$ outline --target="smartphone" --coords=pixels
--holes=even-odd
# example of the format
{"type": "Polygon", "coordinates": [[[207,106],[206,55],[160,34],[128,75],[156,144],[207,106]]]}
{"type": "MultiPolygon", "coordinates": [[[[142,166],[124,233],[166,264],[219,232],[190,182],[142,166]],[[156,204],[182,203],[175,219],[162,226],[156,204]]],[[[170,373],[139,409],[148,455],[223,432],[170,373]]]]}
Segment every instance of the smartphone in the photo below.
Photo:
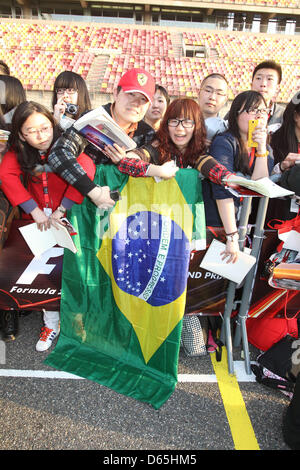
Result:
{"type": "Polygon", "coordinates": [[[115,201],[116,202],[120,200],[121,198],[120,192],[117,190],[113,190],[115,191],[110,191],[110,195],[111,199],[115,201]]]}
{"type": "Polygon", "coordinates": [[[252,120],[249,120],[248,125],[248,147],[257,147],[258,145],[258,143],[254,141],[253,142],[252,134],[258,124],[259,121],[256,119],[252,120]]]}

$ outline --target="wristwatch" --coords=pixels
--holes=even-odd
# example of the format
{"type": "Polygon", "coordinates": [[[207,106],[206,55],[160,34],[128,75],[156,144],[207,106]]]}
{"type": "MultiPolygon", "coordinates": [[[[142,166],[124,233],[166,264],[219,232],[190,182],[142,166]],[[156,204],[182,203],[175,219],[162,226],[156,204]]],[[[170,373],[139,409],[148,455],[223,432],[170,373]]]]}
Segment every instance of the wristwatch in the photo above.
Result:
{"type": "Polygon", "coordinates": [[[239,236],[238,232],[233,232],[235,233],[227,234],[226,235],[226,239],[232,242],[237,238],[238,240],[239,236]]]}
{"type": "Polygon", "coordinates": [[[58,210],[62,213],[64,214],[66,211],[66,210],[63,206],[59,206],[58,208],[57,206],[57,210],[58,210]]]}

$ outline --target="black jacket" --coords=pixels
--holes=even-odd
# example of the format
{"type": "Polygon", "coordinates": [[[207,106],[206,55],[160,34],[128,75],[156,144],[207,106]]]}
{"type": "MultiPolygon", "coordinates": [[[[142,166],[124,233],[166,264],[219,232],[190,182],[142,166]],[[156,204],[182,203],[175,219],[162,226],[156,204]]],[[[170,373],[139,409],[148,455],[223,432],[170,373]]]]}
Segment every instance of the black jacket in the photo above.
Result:
{"type": "MultiPolygon", "coordinates": [[[[72,127],[67,129],[63,136],[58,139],[52,148],[48,159],[48,163],[56,173],[57,173],[70,184],[74,186],[84,196],[92,190],[96,185],[87,175],[76,159],[83,152],[90,156],[96,164],[109,164],[112,162],[98,148],[91,144],[72,127]]],[[[134,134],[133,139],[139,147],[147,143],[153,139],[155,132],[150,126],[143,121],[140,121],[134,134]]],[[[111,115],[111,102],[103,106],[106,112],[111,115]]]]}

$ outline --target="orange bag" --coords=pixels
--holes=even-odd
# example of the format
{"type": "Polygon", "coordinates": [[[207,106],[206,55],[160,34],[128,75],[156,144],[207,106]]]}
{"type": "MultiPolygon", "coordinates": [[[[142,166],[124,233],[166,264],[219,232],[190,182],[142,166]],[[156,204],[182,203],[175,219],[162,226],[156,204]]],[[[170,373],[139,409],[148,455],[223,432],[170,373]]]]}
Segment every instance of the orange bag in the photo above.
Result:
{"type": "Polygon", "coordinates": [[[300,264],[298,263],[281,263],[274,267],[273,272],[273,278],[276,279],[291,279],[300,280],[300,264]]]}

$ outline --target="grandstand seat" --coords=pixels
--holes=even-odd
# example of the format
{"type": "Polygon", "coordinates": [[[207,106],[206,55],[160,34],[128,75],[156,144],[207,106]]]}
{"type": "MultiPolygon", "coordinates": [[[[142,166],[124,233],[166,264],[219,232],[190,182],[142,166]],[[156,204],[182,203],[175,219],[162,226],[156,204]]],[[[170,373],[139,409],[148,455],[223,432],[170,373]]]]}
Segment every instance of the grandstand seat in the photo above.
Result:
{"type": "MultiPolygon", "coordinates": [[[[300,72],[300,60],[298,56],[298,37],[235,32],[207,31],[185,31],[181,33],[184,46],[201,46],[205,48],[207,57],[180,57],[174,50],[172,33],[168,30],[116,26],[110,27],[97,24],[71,24],[34,21],[25,23],[21,20],[3,21],[0,25],[0,58],[7,62],[13,74],[19,78],[28,89],[51,89],[55,78],[62,70],[74,70],[87,79],[96,55],[90,49],[108,50],[109,59],[106,68],[103,72],[103,86],[99,87],[101,92],[110,93],[121,75],[131,67],[143,67],[151,72],[157,81],[166,86],[170,94],[178,93],[196,96],[202,79],[209,73],[216,71],[230,78],[230,97],[234,96],[240,91],[249,88],[253,67],[268,56],[282,64],[283,68],[283,77],[279,101],[288,101],[296,86],[300,72]],[[122,54],[112,54],[113,50],[122,54]]],[[[255,0],[255,4],[261,3],[275,5],[277,0],[255,0]]],[[[292,6],[296,1],[278,0],[278,5],[292,6]]],[[[241,3],[254,4],[254,0],[233,0],[241,3]]]]}

